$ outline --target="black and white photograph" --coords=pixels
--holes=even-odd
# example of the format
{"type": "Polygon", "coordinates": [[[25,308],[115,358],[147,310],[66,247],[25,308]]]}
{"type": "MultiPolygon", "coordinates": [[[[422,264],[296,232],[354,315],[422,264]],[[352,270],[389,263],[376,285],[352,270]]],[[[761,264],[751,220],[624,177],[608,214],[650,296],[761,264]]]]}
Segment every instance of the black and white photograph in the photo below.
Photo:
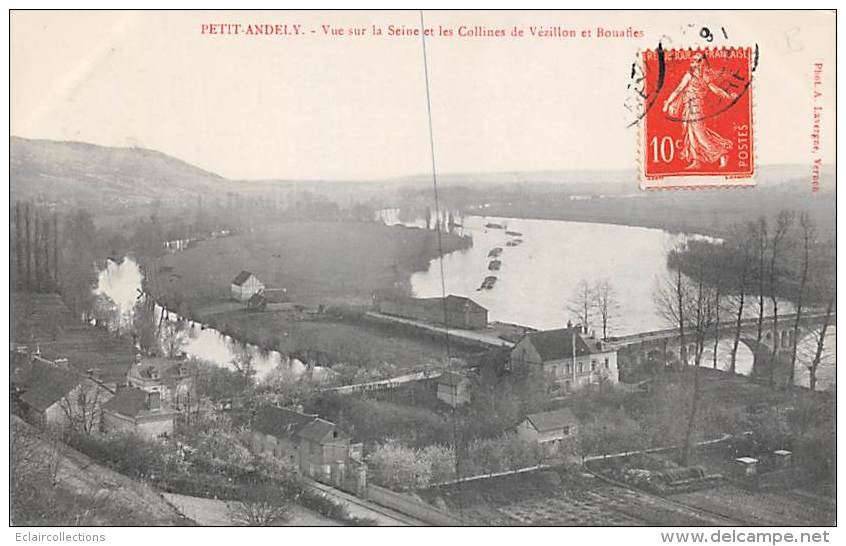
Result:
{"type": "MultiPolygon", "coordinates": [[[[9,522],[17,542],[122,542],[137,532],[163,544],[181,542],[162,527],[559,527],[558,542],[591,540],[578,528],[616,528],[639,544],[701,542],[828,543],[837,524],[836,313],[836,10],[228,10],[9,10],[9,522]]],[[[264,530],[262,540],[293,541],[292,531],[264,530]]]]}

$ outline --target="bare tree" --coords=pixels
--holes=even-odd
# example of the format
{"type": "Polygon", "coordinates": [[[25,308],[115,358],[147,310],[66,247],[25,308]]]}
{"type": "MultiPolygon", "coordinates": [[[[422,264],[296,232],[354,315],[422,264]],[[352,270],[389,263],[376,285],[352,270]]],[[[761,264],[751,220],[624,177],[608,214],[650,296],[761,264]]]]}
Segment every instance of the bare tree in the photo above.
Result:
{"type": "Polygon", "coordinates": [[[64,413],[68,424],[71,428],[88,436],[99,428],[101,413],[101,406],[107,400],[108,391],[93,380],[86,379],[66,396],[59,401],[60,407],[64,413]]]}
{"type": "Polygon", "coordinates": [[[31,210],[32,208],[30,203],[26,203],[25,212],[25,238],[26,256],[25,260],[26,280],[25,285],[27,289],[31,289],[32,281],[32,272],[31,267],[32,257],[31,224],[31,210]]]}
{"type": "Polygon", "coordinates": [[[831,315],[833,310],[834,298],[830,298],[828,302],[824,321],[821,330],[818,335],[816,349],[814,356],[811,362],[808,366],[809,372],[809,387],[813,392],[816,388],[817,380],[817,371],[822,361],[826,334],[831,321],[831,315]]]}
{"type": "Polygon", "coordinates": [[[799,330],[810,263],[810,250],[812,245],[815,241],[816,229],[814,224],[808,213],[803,211],[799,216],[799,224],[801,232],[802,246],[802,254],[800,280],[800,284],[796,304],[796,314],[793,326],[792,335],[792,349],[789,373],[788,378],[788,386],[793,387],[795,380],[795,369],[797,358],[797,348],[799,336],[799,330]]]}
{"type": "MultiPolygon", "coordinates": [[[[742,325],[749,271],[751,263],[751,248],[752,242],[751,237],[741,234],[739,247],[735,251],[739,256],[740,266],[737,278],[736,293],[733,299],[736,311],[735,322],[735,328],[731,353],[730,370],[733,375],[736,371],[736,362],[742,329],[742,325]]],[[[750,225],[749,230],[751,234],[754,229],[754,225],[750,225]]]]}
{"type": "Polygon", "coordinates": [[[609,279],[605,278],[596,282],[593,289],[596,307],[599,314],[602,325],[602,336],[603,340],[607,339],[611,329],[611,324],[616,318],[619,305],[614,288],[609,279]]]}
{"type": "Polygon", "coordinates": [[[766,218],[762,216],[759,219],[753,235],[756,244],[757,262],[756,274],[758,278],[758,317],[756,339],[756,349],[760,345],[763,335],[763,323],[765,311],[764,299],[765,297],[765,279],[766,275],[765,268],[765,256],[768,244],[767,225],[766,218]]]}
{"type": "Polygon", "coordinates": [[[682,464],[688,465],[694,449],[694,430],[701,397],[701,389],[699,372],[706,339],[717,314],[716,300],[711,293],[713,291],[705,285],[703,281],[698,281],[695,291],[688,290],[689,295],[687,299],[689,306],[687,316],[691,318],[690,328],[694,333],[695,347],[693,377],[693,386],[690,410],[688,416],[682,455],[682,464]]]}
{"type": "Polygon", "coordinates": [[[236,353],[234,357],[230,362],[233,368],[240,374],[246,378],[252,378],[256,373],[254,358],[253,353],[246,347],[241,347],[236,353]]]}
{"type": "Polygon", "coordinates": [[[714,293],[713,313],[713,326],[714,340],[713,351],[712,368],[717,370],[718,364],[718,352],[720,336],[719,334],[721,314],[723,301],[723,295],[721,291],[721,287],[718,280],[714,293]]]}
{"type": "Polygon", "coordinates": [[[247,500],[237,501],[231,504],[228,509],[230,518],[233,524],[244,526],[269,526],[287,521],[291,516],[291,512],[286,503],[269,498],[252,498],[247,500]]]}
{"type": "Polygon", "coordinates": [[[158,329],[161,342],[166,358],[177,358],[186,341],[187,335],[182,321],[176,321],[164,320],[160,325],[158,329]]]}
{"type": "Polygon", "coordinates": [[[25,271],[24,267],[23,224],[23,219],[21,203],[18,200],[15,207],[15,240],[17,281],[18,287],[22,286],[25,271]]]}
{"type": "Polygon", "coordinates": [[[667,277],[656,286],[653,296],[656,309],[668,324],[679,328],[680,358],[682,364],[687,364],[687,351],[685,335],[685,294],[683,278],[681,271],[677,269],[674,281],[667,277]]]}
{"type": "Polygon", "coordinates": [[[577,285],[570,299],[567,304],[567,309],[576,316],[581,325],[587,329],[590,325],[590,319],[592,314],[596,307],[596,299],[594,291],[587,280],[582,279],[577,285]]]}
{"type": "Polygon", "coordinates": [[[693,369],[693,385],[690,408],[687,415],[682,454],[683,465],[688,463],[693,452],[694,433],[701,395],[699,371],[706,341],[714,322],[717,310],[715,291],[709,288],[701,280],[694,284],[677,270],[674,282],[668,280],[658,287],[654,295],[656,309],[668,323],[678,327],[680,340],[682,359],[687,361],[686,340],[686,333],[692,334],[694,340],[693,369]]]}
{"type": "Polygon", "coordinates": [[[777,286],[778,280],[778,274],[777,270],[779,245],[783,242],[793,221],[795,214],[793,211],[783,210],[778,214],[772,238],[771,247],[771,256],[769,270],[769,283],[770,297],[773,309],[772,326],[773,324],[773,346],[769,370],[769,383],[771,387],[775,387],[775,370],[778,360],[777,360],[780,342],[778,328],[778,290],[777,286]]]}

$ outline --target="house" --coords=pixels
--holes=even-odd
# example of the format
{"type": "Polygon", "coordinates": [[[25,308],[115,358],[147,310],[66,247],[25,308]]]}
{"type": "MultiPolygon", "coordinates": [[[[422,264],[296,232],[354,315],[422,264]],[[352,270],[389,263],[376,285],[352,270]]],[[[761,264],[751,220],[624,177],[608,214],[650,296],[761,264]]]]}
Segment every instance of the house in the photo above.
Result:
{"type": "Polygon", "coordinates": [[[41,427],[72,427],[87,430],[95,430],[99,425],[102,406],[113,394],[93,378],[80,374],[69,368],[66,359],[51,361],[36,355],[29,361],[13,370],[11,380],[11,395],[23,417],[31,423],[41,427]]]}
{"type": "Polygon", "coordinates": [[[126,380],[127,385],[141,389],[148,392],[159,392],[162,399],[177,407],[190,402],[194,395],[194,377],[190,374],[185,361],[155,357],[143,357],[137,354],[135,362],[129,370],[126,380]]]}
{"type": "Polygon", "coordinates": [[[428,298],[414,298],[389,291],[379,290],[374,293],[374,306],[379,313],[439,324],[444,324],[450,327],[465,329],[482,329],[487,327],[488,321],[488,313],[487,309],[468,298],[461,296],[449,295],[444,298],[440,297],[428,298]]]}
{"type": "Polygon", "coordinates": [[[617,353],[603,341],[596,339],[593,334],[588,334],[587,329],[580,326],[570,326],[566,328],[528,333],[512,349],[508,366],[514,371],[542,372],[558,387],[569,393],[590,384],[595,384],[605,381],[618,383],[617,353]]]}
{"type": "Polygon", "coordinates": [[[173,435],[175,414],[168,404],[164,403],[160,392],[151,392],[135,387],[125,387],[118,390],[116,394],[102,406],[102,431],[106,433],[126,432],[135,434],[152,439],[173,435]]]}
{"type": "Polygon", "coordinates": [[[253,421],[251,439],[251,447],[255,453],[271,455],[297,473],[328,484],[358,493],[362,492],[365,485],[365,467],[362,461],[362,444],[351,442],[350,436],[333,423],[320,418],[316,415],[302,413],[300,408],[291,409],[272,406],[264,406],[258,410],[253,421]]]}
{"type": "Polygon", "coordinates": [[[443,401],[454,408],[460,405],[470,402],[470,392],[471,382],[465,375],[451,371],[447,371],[440,376],[437,381],[437,398],[443,401]]]}
{"type": "Polygon", "coordinates": [[[242,302],[246,302],[255,294],[264,291],[265,287],[263,283],[252,273],[248,271],[241,271],[237,276],[232,279],[231,284],[231,297],[236,300],[242,302]]]}
{"type": "Polygon", "coordinates": [[[563,408],[552,411],[530,414],[517,427],[518,437],[528,441],[535,442],[542,448],[544,455],[549,457],[558,455],[562,447],[577,437],[579,425],[578,420],[569,408],[563,408]]]}

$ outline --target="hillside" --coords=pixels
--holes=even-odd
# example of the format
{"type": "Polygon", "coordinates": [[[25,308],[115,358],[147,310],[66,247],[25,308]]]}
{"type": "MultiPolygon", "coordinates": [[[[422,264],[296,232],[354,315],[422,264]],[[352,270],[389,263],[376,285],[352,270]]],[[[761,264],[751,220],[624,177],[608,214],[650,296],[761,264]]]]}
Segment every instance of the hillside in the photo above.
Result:
{"type": "Polygon", "coordinates": [[[232,189],[230,181],[159,152],[137,148],[115,148],[75,142],[61,142],[10,137],[10,153],[11,199],[37,199],[50,202],[62,202],[77,205],[96,203],[119,206],[137,202],[150,202],[157,198],[163,200],[186,198],[194,199],[198,192],[206,194],[224,194],[232,189]]]}
{"type": "MultiPolygon", "coordinates": [[[[469,211],[480,204],[488,203],[486,213],[511,216],[620,223],[685,231],[689,229],[719,233],[724,226],[761,215],[771,215],[783,207],[811,210],[825,232],[834,231],[834,165],[823,165],[821,192],[813,197],[810,191],[810,168],[806,165],[764,165],[757,170],[758,187],[752,190],[693,192],[640,192],[634,170],[573,170],[488,173],[444,173],[439,176],[442,206],[469,211]],[[590,199],[571,200],[571,195],[590,199]]],[[[277,203],[289,201],[291,196],[304,191],[321,194],[343,206],[362,201],[387,206],[424,210],[432,205],[431,177],[424,174],[372,181],[230,180],[160,152],[138,148],[116,148],[76,142],[61,142],[10,137],[10,200],[28,199],[90,209],[96,216],[110,215],[149,214],[150,207],[138,208],[157,201],[168,207],[194,207],[199,195],[208,202],[218,200],[223,204],[233,193],[277,203]]]]}

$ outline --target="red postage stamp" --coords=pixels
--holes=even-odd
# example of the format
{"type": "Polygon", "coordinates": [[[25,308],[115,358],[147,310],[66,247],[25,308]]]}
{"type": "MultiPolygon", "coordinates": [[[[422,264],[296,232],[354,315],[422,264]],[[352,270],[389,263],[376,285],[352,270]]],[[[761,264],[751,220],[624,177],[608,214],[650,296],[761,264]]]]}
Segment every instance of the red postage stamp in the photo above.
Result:
{"type": "Polygon", "coordinates": [[[642,187],[646,189],[662,189],[741,186],[754,185],[755,164],[753,118],[752,78],[757,62],[757,48],[708,48],[659,50],[645,50],[642,55],[644,82],[644,113],[641,140],[642,187]]]}

